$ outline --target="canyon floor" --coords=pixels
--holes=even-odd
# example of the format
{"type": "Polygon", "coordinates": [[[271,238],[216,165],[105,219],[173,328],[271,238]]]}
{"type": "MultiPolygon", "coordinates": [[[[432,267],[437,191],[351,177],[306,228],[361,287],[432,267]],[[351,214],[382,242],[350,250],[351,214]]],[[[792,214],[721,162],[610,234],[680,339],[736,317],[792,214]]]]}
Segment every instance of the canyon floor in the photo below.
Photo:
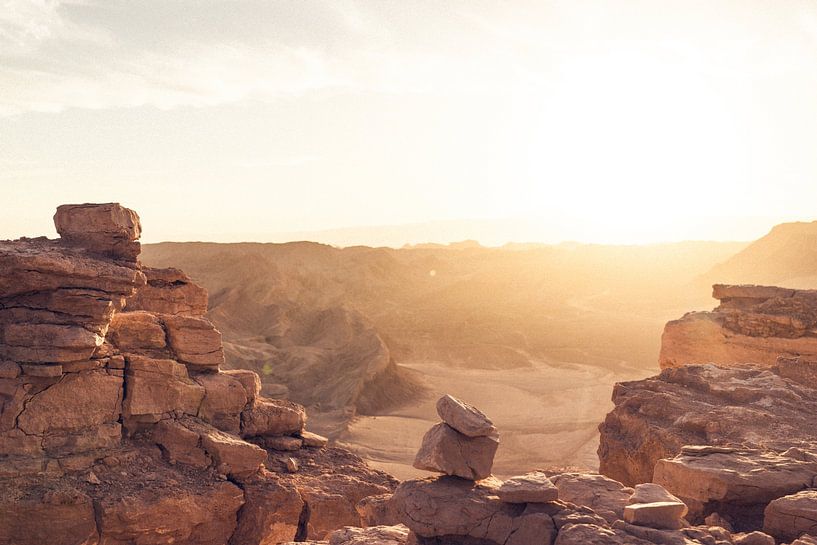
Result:
{"type": "Polygon", "coordinates": [[[534,360],[530,368],[523,368],[515,371],[453,368],[445,364],[425,362],[400,365],[419,376],[428,389],[421,400],[383,415],[358,417],[338,439],[339,443],[363,456],[371,466],[388,472],[400,479],[413,478],[427,474],[412,467],[412,461],[425,431],[439,420],[434,403],[444,392],[466,400],[478,400],[481,408],[490,416],[502,432],[501,441],[493,469],[500,478],[519,473],[519,468],[564,466],[567,461],[581,469],[597,469],[598,424],[612,407],[610,396],[611,385],[619,381],[641,379],[655,372],[634,368],[613,370],[596,366],[554,361],[534,360]]]}

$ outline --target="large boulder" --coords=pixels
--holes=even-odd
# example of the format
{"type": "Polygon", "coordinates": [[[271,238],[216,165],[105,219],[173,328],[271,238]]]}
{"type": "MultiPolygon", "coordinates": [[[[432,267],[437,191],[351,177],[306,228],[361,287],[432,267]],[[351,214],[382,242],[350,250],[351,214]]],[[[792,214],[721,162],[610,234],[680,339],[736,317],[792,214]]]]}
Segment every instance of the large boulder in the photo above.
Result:
{"type": "Polygon", "coordinates": [[[420,449],[417,454],[413,464],[415,468],[457,476],[467,479],[476,480],[483,479],[491,475],[494,457],[499,444],[498,438],[494,436],[469,437],[458,432],[443,422],[432,427],[424,436],[420,449]]]}
{"type": "Polygon", "coordinates": [[[126,208],[117,203],[93,204],[62,205],[58,207],[54,219],[56,229],[65,243],[85,248],[93,252],[120,259],[135,261],[141,249],[138,240],[141,234],[141,225],[138,215],[132,210],[126,208]]]}
{"type": "Polygon", "coordinates": [[[689,506],[691,522],[701,521],[710,514],[716,512],[730,519],[737,530],[758,530],[762,524],[764,508],[774,499],[809,488],[817,474],[817,462],[799,460],[788,456],[758,450],[711,447],[685,447],[681,454],[673,458],[661,460],[656,464],[654,481],[662,486],[689,506]]]}
{"type": "Polygon", "coordinates": [[[207,370],[218,370],[219,365],[224,364],[224,354],[221,334],[210,321],[202,317],[163,315],[162,319],[165,325],[170,347],[177,360],[196,369],[207,370]]]}
{"type": "Polygon", "coordinates": [[[228,432],[236,434],[240,433],[241,427],[241,413],[251,402],[246,385],[238,378],[232,374],[220,372],[216,373],[200,374],[192,379],[204,388],[204,396],[198,412],[198,416],[215,427],[228,432]]]}
{"type": "Polygon", "coordinates": [[[263,473],[242,482],[242,488],[244,492],[245,502],[238,513],[238,525],[230,540],[229,545],[268,545],[295,540],[304,507],[304,503],[296,487],[279,479],[269,473],[263,473]]]}
{"type": "Polygon", "coordinates": [[[804,534],[809,534],[817,536],[817,490],[810,489],[772,500],[765,509],[763,526],[764,532],[772,535],[779,540],[792,540],[798,538],[804,534]]]}
{"type": "Polygon", "coordinates": [[[299,433],[303,430],[306,419],[306,414],[302,406],[285,400],[274,400],[263,398],[257,398],[254,403],[241,413],[241,433],[243,437],[286,435],[299,433]]]}
{"type": "Polygon", "coordinates": [[[603,475],[580,473],[564,473],[552,476],[551,480],[559,491],[559,498],[564,501],[591,508],[610,523],[623,518],[624,509],[634,492],[634,488],[626,487],[621,483],[603,475]]]}
{"type": "Polygon", "coordinates": [[[128,299],[126,306],[127,310],[144,310],[152,313],[174,315],[201,317],[207,312],[208,296],[207,291],[193,282],[184,272],[174,268],[157,269],[143,266],[142,270],[146,276],[147,284],[138,290],[134,296],[128,299]]]}
{"type": "Polygon", "coordinates": [[[501,486],[497,489],[497,494],[502,501],[509,503],[546,503],[558,500],[559,489],[553,484],[545,473],[541,472],[533,472],[527,474],[509,479],[503,482],[501,486]]]}

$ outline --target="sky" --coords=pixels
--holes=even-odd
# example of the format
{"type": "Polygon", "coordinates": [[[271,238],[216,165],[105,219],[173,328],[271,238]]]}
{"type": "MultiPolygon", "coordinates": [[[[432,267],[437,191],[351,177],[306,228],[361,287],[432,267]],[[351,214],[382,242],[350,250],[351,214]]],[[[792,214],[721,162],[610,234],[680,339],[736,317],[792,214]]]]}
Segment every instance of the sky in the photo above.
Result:
{"type": "Polygon", "coordinates": [[[335,243],[394,244],[474,238],[491,245],[509,241],[640,243],[691,239],[748,240],[761,236],[777,222],[817,219],[817,1],[735,0],[408,1],[75,0],[0,0],[0,238],[55,234],[50,217],[59,203],[118,201],[141,214],[145,240],[275,241],[306,238],[335,243]]]}

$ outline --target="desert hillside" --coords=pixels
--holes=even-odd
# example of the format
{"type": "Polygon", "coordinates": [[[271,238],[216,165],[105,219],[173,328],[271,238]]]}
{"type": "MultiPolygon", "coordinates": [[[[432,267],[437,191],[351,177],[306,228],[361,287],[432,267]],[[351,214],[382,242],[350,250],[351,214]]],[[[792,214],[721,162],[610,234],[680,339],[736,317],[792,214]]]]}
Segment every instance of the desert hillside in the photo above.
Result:
{"type": "Polygon", "coordinates": [[[500,452],[497,471],[510,473],[533,462],[594,467],[598,423],[609,408],[609,386],[617,381],[643,378],[656,370],[663,323],[690,309],[711,307],[708,291],[696,289],[693,280],[742,249],[744,244],[696,242],[648,246],[555,245],[517,244],[491,249],[472,243],[397,248],[337,247],[305,242],[281,244],[165,243],[145,246],[141,259],[149,266],[180,266],[210,292],[209,316],[223,333],[228,366],[259,371],[267,395],[293,398],[309,407],[315,429],[342,441],[398,475],[411,475],[410,452],[434,414],[433,401],[444,390],[482,403],[509,432],[506,439],[513,447],[500,452]]]}

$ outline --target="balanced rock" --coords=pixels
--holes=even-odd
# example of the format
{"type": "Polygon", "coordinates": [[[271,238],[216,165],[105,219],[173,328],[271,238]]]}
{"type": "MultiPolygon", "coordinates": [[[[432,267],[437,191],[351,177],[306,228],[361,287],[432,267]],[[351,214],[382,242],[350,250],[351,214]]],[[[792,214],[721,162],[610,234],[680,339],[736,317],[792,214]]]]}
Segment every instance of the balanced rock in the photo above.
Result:
{"type": "Polygon", "coordinates": [[[533,472],[522,476],[514,477],[503,482],[501,486],[497,489],[497,494],[501,501],[508,503],[544,503],[556,501],[559,495],[559,489],[553,484],[545,473],[539,472],[533,472]]]}
{"type": "Polygon", "coordinates": [[[141,225],[138,215],[132,210],[126,208],[117,203],[107,204],[60,205],[54,217],[55,226],[63,241],[69,245],[80,246],[93,252],[121,259],[135,261],[140,252],[139,238],[141,234],[141,225]]]}
{"type": "Polygon", "coordinates": [[[441,419],[453,429],[469,437],[477,437],[488,436],[496,433],[496,429],[491,420],[484,414],[474,407],[450,395],[445,395],[437,401],[436,407],[437,412],[441,419]]]}
{"type": "Polygon", "coordinates": [[[475,480],[483,479],[491,475],[494,457],[499,444],[498,438],[494,436],[469,437],[458,432],[445,423],[440,423],[432,427],[424,436],[420,447],[413,464],[414,468],[475,480]]]}

